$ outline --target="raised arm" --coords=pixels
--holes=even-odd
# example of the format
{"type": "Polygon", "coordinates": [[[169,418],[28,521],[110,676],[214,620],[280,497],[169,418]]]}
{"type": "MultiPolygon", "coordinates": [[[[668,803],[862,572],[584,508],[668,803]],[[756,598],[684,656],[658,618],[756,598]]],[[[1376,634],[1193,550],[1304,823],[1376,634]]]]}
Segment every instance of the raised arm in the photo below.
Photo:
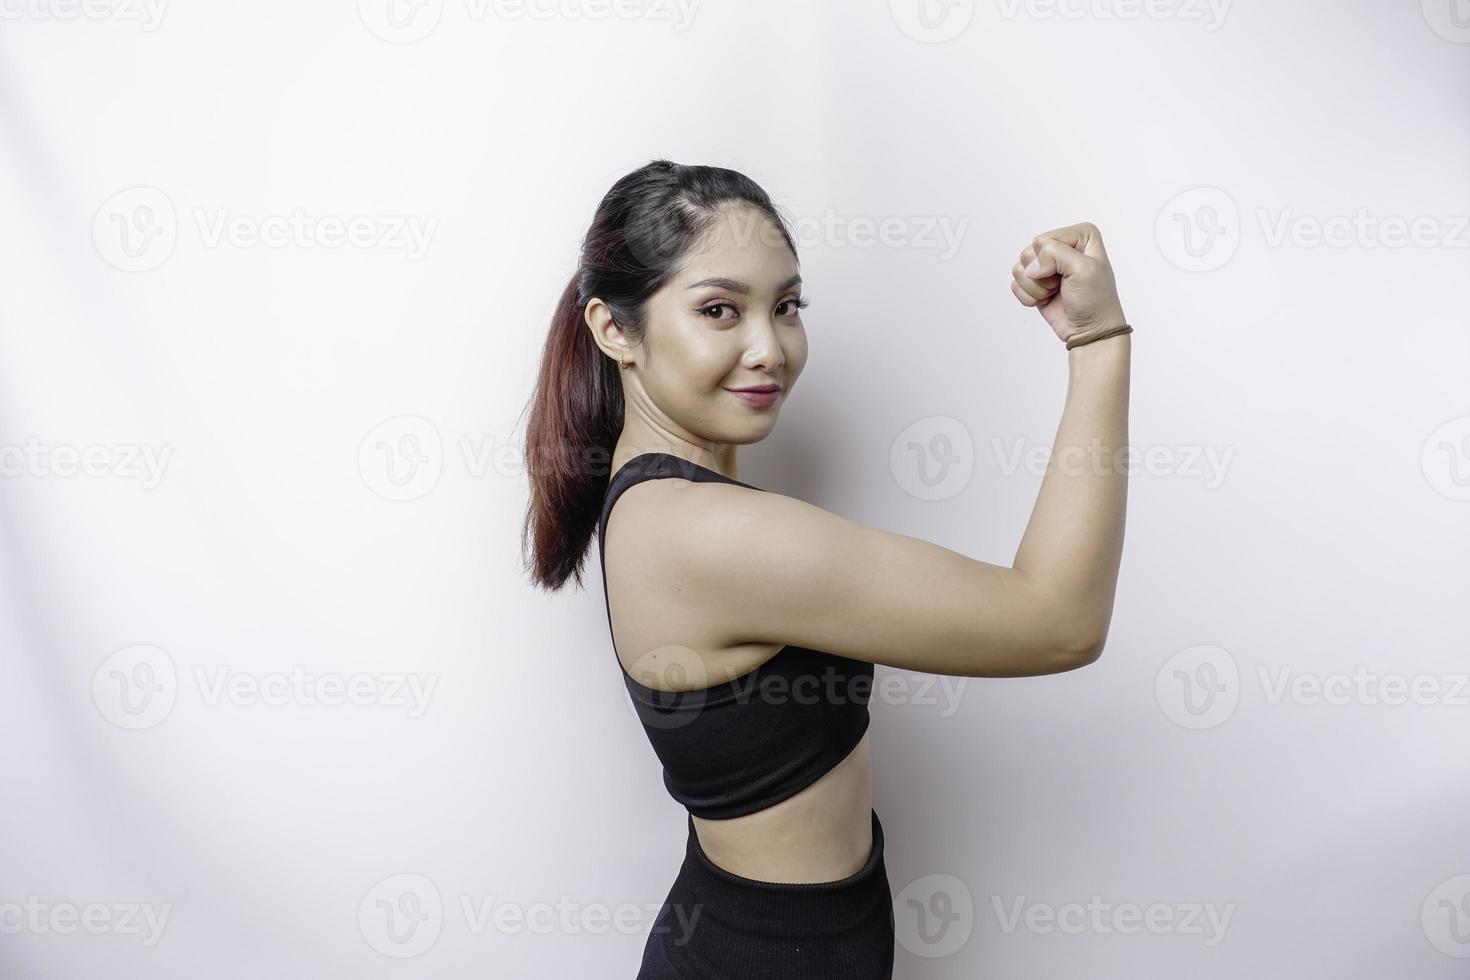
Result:
{"type": "MultiPolygon", "coordinates": [[[[1111,620],[1124,537],[1127,488],[1123,451],[1127,449],[1131,337],[1123,332],[1069,349],[1069,380],[1065,404],[1042,486],[1012,564],[1067,608],[1080,634],[1092,638],[1090,659],[1100,656],[1111,620]]],[[[1063,342],[1080,333],[1103,333],[1126,322],[1118,297],[1110,264],[1097,227],[1084,223],[1039,235],[1023,252],[1013,272],[1013,291],[1025,305],[1037,307],[1063,342]]]]}
{"type": "MultiPolygon", "coordinates": [[[[1114,450],[1125,446],[1130,339],[1125,333],[1093,341],[1069,351],[1070,380],[1053,454],[1012,568],[983,562],[929,542],[853,522],[791,497],[727,484],[664,480],[636,486],[627,492],[658,493],[657,527],[664,542],[646,569],[654,586],[676,590],[724,645],[755,642],[788,643],[896,667],[948,675],[1000,677],[1049,674],[1074,669],[1098,659],[1109,627],[1123,537],[1127,473],[1114,463],[1114,450]]],[[[1124,322],[1100,237],[1091,225],[1080,225],[1040,235],[1022,254],[1012,289],[1025,305],[1038,307],[1063,341],[1084,331],[1091,335],[1124,322]]]]}
{"type": "MultiPolygon", "coordinates": [[[[642,565],[648,587],[680,595],[708,642],[726,646],[757,642],[788,643],[876,663],[933,673],[973,676],[1012,676],[1053,673],[1084,665],[1094,646],[1092,636],[1069,632],[1075,624],[1053,593],[1019,570],[979,561],[920,539],[859,524],[792,497],[722,483],[693,483],[669,479],[635,485],[626,492],[660,495],[639,513],[657,517],[645,530],[626,512],[623,534],[659,534],[659,546],[642,565]]],[[[682,642],[672,634],[665,642],[682,642]]]]}

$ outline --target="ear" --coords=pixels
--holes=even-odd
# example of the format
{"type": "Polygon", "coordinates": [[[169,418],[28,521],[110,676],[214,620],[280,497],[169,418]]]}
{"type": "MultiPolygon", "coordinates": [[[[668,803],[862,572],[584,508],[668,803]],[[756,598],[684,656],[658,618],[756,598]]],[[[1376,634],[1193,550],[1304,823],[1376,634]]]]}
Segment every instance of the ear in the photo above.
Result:
{"type": "Polygon", "coordinates": [[[624,335],[616,323],[609,308],[596,296],[588,301],[583,313],[585,323],[598,347],[615,362],[627,359],[629,348],[624,335]]]}

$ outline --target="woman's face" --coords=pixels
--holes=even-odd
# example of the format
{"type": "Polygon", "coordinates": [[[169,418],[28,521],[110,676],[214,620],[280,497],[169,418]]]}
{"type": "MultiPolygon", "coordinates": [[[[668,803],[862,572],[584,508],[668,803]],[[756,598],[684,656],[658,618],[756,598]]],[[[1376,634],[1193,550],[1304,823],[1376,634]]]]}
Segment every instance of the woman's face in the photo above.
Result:
{"type": "Polygon", "coordinates": [[[648,300],[644,341],[626,351],[625,358],[636,367],[623,372],[626,399],[625,430],[635,415],[649,427],[648,435],[692,442],[739,445],[758,442],[772,431],[780,408],[806,363],[807,341],[800,311],[801,288],[797,262],[775,223],[759,209],[743,205],[726,205],[672,278],[648,300]],[[777,385],[774,395],[737,396],[732,389],[777,385]]]}

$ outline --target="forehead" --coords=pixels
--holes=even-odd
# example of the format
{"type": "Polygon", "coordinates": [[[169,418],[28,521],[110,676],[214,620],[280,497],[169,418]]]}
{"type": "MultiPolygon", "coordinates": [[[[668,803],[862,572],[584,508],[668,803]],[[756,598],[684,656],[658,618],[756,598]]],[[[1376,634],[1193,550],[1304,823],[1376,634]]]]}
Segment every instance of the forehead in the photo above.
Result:
{"type": "Polygon", "coordinates": [[[769,290],[798,272],[798,263],[775,221],[760,209],[747,205],[726,205],[685,256],[675,281],[684,284],[712,277],[725,277],[745,281],[758,290],[769,290]]]}

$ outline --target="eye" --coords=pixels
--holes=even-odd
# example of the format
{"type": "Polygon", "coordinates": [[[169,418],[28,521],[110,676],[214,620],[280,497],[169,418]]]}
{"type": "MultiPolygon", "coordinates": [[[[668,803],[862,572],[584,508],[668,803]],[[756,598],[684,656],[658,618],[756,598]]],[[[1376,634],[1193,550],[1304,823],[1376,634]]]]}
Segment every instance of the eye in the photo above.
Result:
{"type": "Polygon", "coordinates": [[[786,315],[791,316],[795,315],[802,309],[807,308],[810,304],[809,300],[799,297],[786,300],[779,306],[793,305],[794,309],[790,310],[786,315]]]}
{"type": "Polygon", "coordinates": [[[717,320],[727,319],[716,315],[712,316],[709,311],[724,308],[728,308],[735,311],[735,308],[732,304],[724,302],[716,302],[701,308],[697,311],[702,315],[717,320]]]}

